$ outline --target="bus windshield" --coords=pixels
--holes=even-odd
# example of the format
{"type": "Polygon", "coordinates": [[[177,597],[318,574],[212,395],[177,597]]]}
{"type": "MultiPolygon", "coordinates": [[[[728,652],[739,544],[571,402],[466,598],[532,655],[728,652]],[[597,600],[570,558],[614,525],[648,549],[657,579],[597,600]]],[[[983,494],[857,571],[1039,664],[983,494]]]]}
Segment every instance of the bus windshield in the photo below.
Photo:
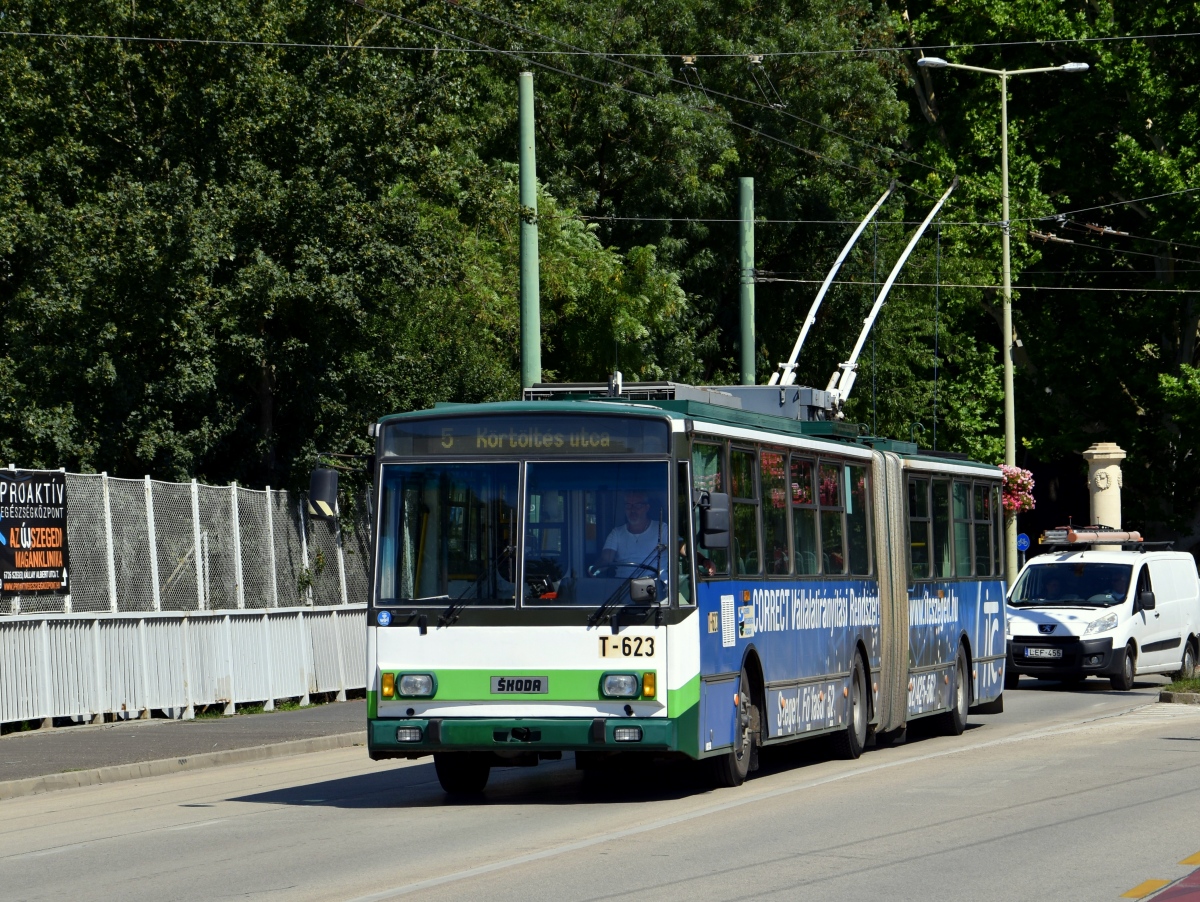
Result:
{"type": "Polygon", "coordinates": [[[1110,607],[1125,602],[1130,585],[1132,566],[1123,564],[1090,562],[1063,562],[1029,566],[1022,574],[1013,590],[1009,603],[1015,607],[1060,605],[1067,606],[1110,607]]]}
{"type": "Polygon", "coordinates": [[[527,465],[524,555],[524,604],[600,606],[606,602],[629,603],[626,585],[631,578],[654,578],[657,599],[666,600],[668,571],[679,555],[679,542],[669,518],[669,470],[667,462],[532,462],[527,465]]]}
{"type": "Polygon", "coordinates": [[[511,605],[515,604],[516,524],[519,463],[498,463],[387,465],[383,466],[379,537],[379,603],[422,602],[432,604],[460,601],[478,605],[511,605]]]}

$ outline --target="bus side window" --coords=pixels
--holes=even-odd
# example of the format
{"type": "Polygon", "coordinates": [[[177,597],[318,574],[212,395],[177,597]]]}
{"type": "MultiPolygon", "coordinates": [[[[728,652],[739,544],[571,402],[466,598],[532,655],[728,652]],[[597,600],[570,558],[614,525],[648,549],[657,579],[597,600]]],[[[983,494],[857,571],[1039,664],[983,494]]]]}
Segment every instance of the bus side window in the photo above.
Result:
{"type": "Polygon", "coordinates": [[[870,575],[872,571],[870,551],[870,496],[868,470],[865,466],[849,465],[846,469],[848,488],[846,515],[846,532],[848,551],[849,572],[854,575],[870,575]]]}
{"type": "MultiPolygon", "coordinates": [[[[715,444],[698,443],[693,446],[692,459],[692,477],[694,490],[724,493],[728,491],[724,477],[724,446],[715,444]]],[[[728,574],[729,558],[728,549],[723,548],[710,550],[700,548],[697,542],[697,551],[713,564],[713,574],[728,574]]],[[[699,529],[700,519],[698,509],[693,508],[692,517],[695,531],[699,529]]],[[[707,575],[704,568],[700,568],[701,576],[707,575]]]]}
{"type": "Polygon", "coordinates": [[[914,579],[923,580],[930,578],[930,551],[929,492],[929,479],[914,478],[909,480],[908,489],[909,536],[911,572],[914,579]]]}
{"type": "Polygon", "coordinates": [[[994,557],[992,547],[993,537],[991,533],[992,526],[991,489],[987,484],[975,483],[974,488],[974,544],[975,574],[980,577],[993,575],[994,557]]]}
{"type": "Polygon", "coordinates": [[[821,460],[818,469],[818,497],[820,508],[821,548],[823,573],[840,574],[846,572],[845,542],[843,517],[844,487],[842,483],[843,466],[836,462],[821,460]]]}
{"type": "Polygon", "coordinates": [[[691,487],[688,475],[688,463],[679,460],[677,474],[677,524],[676,531],[669,534],[680,538],[680,550],[677,583],[678,602],[680,606],[695,605],[695,598],[692,559],[693,542],[689,535],[689,519],[691,512],[691,487]]]}
{"type": "Polygon", "coordinates": [[[793,456],[790,463],[790,487],[791,491],[795,572],[800,575],[815,575],[820,573],[816,499],[814,484],[814,461],[793,456]]]}
{"type": "Polygon", "coordinates": [[[991,493],[992,499],[992,520],[993,528],[992,532],[995,539],[992,544],[992,552],[993,574],[998,575],[1004,575],[1003,559],[1001,550],[1006,546],[1001,537],[1005,534],[1002,519],[1001,488],[997,485],[992,487],[991,493]]]}
{"type": "Polygon", "coordinates": [[[762,491],[765,561],[768,574],[788,574],[790,570],[787,524],[789,506],[786,485],[786,455],[782,452],[763,449],[760,454],[760,470],[762,491]]]}
{"type": "Polygon", "coordinates": [[[737,574],[746,575],[757,575],[762,573],[761,560],[759,554],[759,521],[757,480],[755,455],[754,451],[733,449],[731,453],[730,462],[732,505],[733,561],[737,574]]]}
{"type": "Polygon", "coordinates": [[[950,484],[943,480],[934,480],[933,485],[933,572],[936,578],[947,578],[953,576],[950,540],[950,484]]]}
{"type": "Polygon", "coordinates": [[[972,560],[971,483],[955,480],[952,485],[953,542],[954,548],[954,572],[959,577],[968,577],[972,575],[972,560]]]}

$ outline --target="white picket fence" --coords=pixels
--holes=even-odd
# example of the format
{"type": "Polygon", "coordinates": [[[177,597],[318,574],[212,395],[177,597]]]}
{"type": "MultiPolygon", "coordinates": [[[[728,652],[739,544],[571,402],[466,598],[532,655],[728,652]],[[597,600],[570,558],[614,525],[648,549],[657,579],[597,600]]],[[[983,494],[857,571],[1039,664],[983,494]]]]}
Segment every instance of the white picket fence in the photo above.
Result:
{"type": "Polygon", "coordinates": [[[294,607],[252,611],[201,611],[182,614],[154,613],[45,614],[34,617],[0,618],[0,722],[47,720],[56,717],[92,719],[107,714],[148,717],[151,711],[189,718],[197,706],[224,705],[227,714],[239,703],[264,702],[269,710],[276,699],[299,698],[304,705],[313,693],[335,693],[344,700],[346,691],[365,688],[365,604],[331,607],[294,607]]]}

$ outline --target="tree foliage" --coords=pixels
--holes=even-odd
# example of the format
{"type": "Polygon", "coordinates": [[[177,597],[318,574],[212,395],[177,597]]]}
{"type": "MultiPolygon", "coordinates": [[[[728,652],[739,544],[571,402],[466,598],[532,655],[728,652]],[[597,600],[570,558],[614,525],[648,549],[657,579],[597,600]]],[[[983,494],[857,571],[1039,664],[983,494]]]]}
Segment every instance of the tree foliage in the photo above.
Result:
{"type": "Polygon", "coordinates": [[[5,32],[133,36],[137,42],[13,36],[0,39],[0,448],[13,463],[296,485],[317,453],[365,451],[367,423],[383,413],[454,401],[512,398],[518,392],[518,205],[515,174],[517,73],[535,72],[544,364],[547,378],[596,381],[618,366],[630,378],[723,382],[738,378],[737,177],[756,178],[757,378],[763,382],[790,350],[816,289],[848,234],[892,178],[900,187],[843,267],[799,360],[799,381],[821,387],[850,350],[881,283],[920,219],[956,175],[961,183],[899,278],[866,345],[848,415],[884,433],[998,462],[1001,456],[999,87],[993,76],[916,67],[924,45],[955,61],[1010,69],[1086,60],[1089,73],[1015,76],[1008,87],[1014,276],[1015,295],[1018,428],[1023,454],[1045,460],[1067,457],[1096,440],[1116,440],[1130,451],[1127,505],[1140,519],[1182,531],[1200,499],[1196,379],[1199,308],[1192,295],[1148,292],[1193,287],[1198,226],[1197,180],[1197,61],[1190,43],[1169,38],[1086,42],[1082,39],[1200,31],[1195,4],[1120,5],[1107,0],[904,0],[896,7],[838,0],[750,4],[737,0],[674,0],[631,7],[595,0],[334,3],[227,0],[53,5],[43,0],[13,0],[1,13],[5,32]]]}

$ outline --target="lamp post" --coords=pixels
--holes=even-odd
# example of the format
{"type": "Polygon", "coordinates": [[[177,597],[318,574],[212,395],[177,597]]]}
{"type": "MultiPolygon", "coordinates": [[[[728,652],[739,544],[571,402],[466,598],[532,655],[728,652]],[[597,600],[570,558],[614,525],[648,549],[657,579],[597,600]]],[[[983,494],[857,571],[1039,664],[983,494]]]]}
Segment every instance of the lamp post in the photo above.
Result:
{"type": "MultiPolygon", "coordinates": [[[[1002,322],[1005,442],[1004,447],[1005,464],[1012,466],[1016,465],[1012,320],[1011,307],[1011,274],[1008,163],[1007,81],[1009,76],[1051,72],[1082,72],[1088,69],[1088,64],[1071,62],[1058,66],[1011,70],[995,69],[952,63],[938,57],[925,57],[916,61],[921,68],[950,68],[982,73],[999,77],[1000,83],[1001,106],[1002,242],[1003,312],[1002,322]]],[[[1017,577],[1016,514],[1005,518],[1005,551],[1006,581],[1011,586],[1017,577]]]]}

